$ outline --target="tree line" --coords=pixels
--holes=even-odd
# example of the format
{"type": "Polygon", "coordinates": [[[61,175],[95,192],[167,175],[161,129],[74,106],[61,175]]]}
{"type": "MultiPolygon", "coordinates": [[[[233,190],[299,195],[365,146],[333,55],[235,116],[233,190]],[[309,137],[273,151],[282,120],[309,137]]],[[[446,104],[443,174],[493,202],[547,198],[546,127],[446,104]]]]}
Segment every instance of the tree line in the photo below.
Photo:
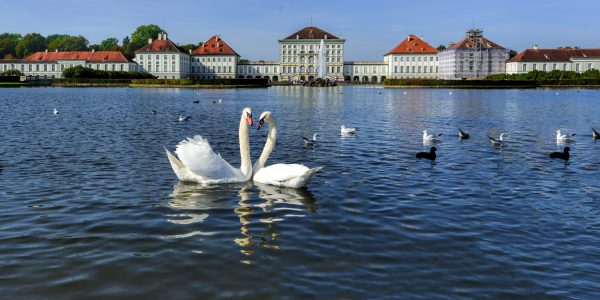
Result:
{"type": "MultiPolygon", "coordinates": [[[[120,40],[114,37],[109,37],[103,40],[98,44],[90,44],[88,39],[81,35],[75,36],[64,34],[52,34],[47,36],[43,36],[38,33],[30,33],[23,35],[16,33],[0,33],[0,59],[7,59],[24,58],[36,52],[48,50],[49,51],[111,51],[121,51],[127,59],[132,59],[135,55],[134,51],[147,44],[149,38],[156,39],[159,33],[166,32],[157,25],[151,24],[138,26],[134,32],[120,40]]],[[[188,44],[180,46],[187,51],[198,47],[198,44],[188,44]]]]}

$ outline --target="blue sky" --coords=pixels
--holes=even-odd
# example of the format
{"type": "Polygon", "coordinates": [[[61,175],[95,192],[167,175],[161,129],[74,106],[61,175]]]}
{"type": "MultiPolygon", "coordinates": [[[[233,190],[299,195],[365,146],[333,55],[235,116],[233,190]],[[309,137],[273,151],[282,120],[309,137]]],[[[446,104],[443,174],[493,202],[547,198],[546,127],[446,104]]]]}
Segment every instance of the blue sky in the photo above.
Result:
{"type": "Polygon", "coordinates": [[[173,0],[169,1],[141,0],[104,0],[100,1],[60,0],[52,1],[29,0],[24,2],[10,1],[3,2],[0,20],[0,32],[28,33],[38,32],[44,35],[59,33],[85,36],[94,44],[108,37],[122,38],[131,34],[137,26],[144,24],[157,24],[166,30],[173,41],[183,44],[205,41],[214,34],[218,34],[243,57],[254,60],[278,60],[277,41],[310,24],[311,16],[314,24],[333,34],[342,34],[347,39],[345,60],[382,60],[382,56],[410,33],[421,36],[434,47],[461,39],[475,20],[475,27],[483,29],[485,36],[505,47],[520,51],[538,43],[542,48],[553,48],[566,45],[574,45],[590,48],[600,48],[600,16],[600,1],[595,0],[495,1],[440,1],[436,0],[420,1],[386,1],[370,0],[354,1],[313,0],[293,1],[231,0],[211,1],[173,0]]]}

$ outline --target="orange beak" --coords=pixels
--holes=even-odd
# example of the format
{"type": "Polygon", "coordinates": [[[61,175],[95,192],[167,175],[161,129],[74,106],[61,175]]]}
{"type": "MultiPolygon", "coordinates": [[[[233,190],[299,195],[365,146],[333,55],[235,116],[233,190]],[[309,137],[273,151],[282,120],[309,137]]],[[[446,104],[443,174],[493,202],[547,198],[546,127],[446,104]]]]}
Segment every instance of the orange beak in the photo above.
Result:
{"type": "Polygon", "coordinates": [[[249,126],[253,126],[252,116],[249,114],[247,114],[247,121],[249,126]]]}

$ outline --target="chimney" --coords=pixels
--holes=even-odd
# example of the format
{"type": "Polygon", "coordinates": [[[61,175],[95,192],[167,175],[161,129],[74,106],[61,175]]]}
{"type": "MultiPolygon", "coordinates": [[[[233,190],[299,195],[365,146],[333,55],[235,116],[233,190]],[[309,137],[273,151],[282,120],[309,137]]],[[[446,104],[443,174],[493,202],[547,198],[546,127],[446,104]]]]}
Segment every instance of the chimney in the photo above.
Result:
{"type": "Polygon", "coordinates": [[[163,40],[167,40],[168,36],[167,37],[167,33],[163,32],[162,34],[163,36],[163,40]]]}
{"type": "Polygon", "coordinates": [[[149,38],[148,40],[148,44],[151,44],[152,42],[152,38],[149,38]]]}
{"type": "Polygon", "coordinates": [[[538,46],[536,43],[533,47],[534,50],[538,50],[538,46]]]}
{"type": "Polygon", "coordinates": [[[191,56],[192,52],[192,49],[189,49],[189,53],[191,56]]]}

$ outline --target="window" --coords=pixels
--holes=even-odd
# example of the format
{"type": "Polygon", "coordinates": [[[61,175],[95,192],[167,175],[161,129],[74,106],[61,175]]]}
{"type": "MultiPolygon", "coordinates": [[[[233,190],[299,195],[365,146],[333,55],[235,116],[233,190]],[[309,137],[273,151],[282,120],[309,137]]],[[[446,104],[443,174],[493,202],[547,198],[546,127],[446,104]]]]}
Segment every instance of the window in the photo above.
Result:
{"type": "Polygon", "coordinates": [[[55,71],[55,65],[52,65],[52,71],[55,71]]]}
{"type": "Polygon", "coordinates": [[[403,73],[404,71],[404,66],[401,66],[400,69],[400,73],[403,73]]]}
{"type": "MultiPolygon", "coordinates": [[[[176,65],[174,61],[173,61],[171,65],[172,72],[175,72],[176,70],[176,65]]],[[[166,69],[166,64],[165,67],[166,69]]]]}
{"type": "Polygon", "coordinates": [[[397,73],[398,71],[398,66],[394,66],[394,73],[397,73]]]}
{"type": "Polygon", "coordinates": [[[175,60],[175,55],[173,54],[171,58],[173,60],[175,60]]]}
{"type": "Polygon", "coordinates": [[[534,63],[532,66],[533,68],[533,70],[537,70],[537,64],[534,63]]]}
{"type": "Polygon", "coordinates": [[[563,70],[566,71],[567,69],[567,64],[565,64],[567,63],[563,64],[563,70]]]}
{"type": "MultiPolygon", "coordinates": [[[[47,66],[48,65],[44,64],[44,69],[45,73],[47,70],[47,66]]],[[[6,66],[5,65],[5,67],[6,67],[6,66]]]]}
{"type": "Polygon", "coordinates": [[[159,54],[155,55],[155,59],[159,60],[157,59],[159,59],[159,55],[157,55],[159,54]]]}
{"type": "Polygon", "coordinates": [[[418,61],[421,61],[421,57],[418,57],[418,61]]]}
{"type": "Polygon", "coordinates": [[[588,68],[586,69],[591,70],[592,68],[592,64],[590,63],[588,63],[588,68]]]}
{"type": "Polygon", "coordinates": [[[580,65],[581,64],[577,63],[575,65],[575,71],[578,72],[580,71],[580,65]]]}
{"type": "MultiPolygon", "coordinates": [[[[412,73],[415,73],[415,66],[412,66],[412,73]]],[[[414,60],[414,57],[413,58],[414,60]]]]}
{"type": "Polygon", "coordinates": [[[394,57],[394,61],[397,61],[397,57],[394,57]]]}
{"type": "Polygon", "coordinates": [[[527,68],[526,69],[527,65],[525,62],[522,66],[522,71],[525,72],[526,72],[527,68]]]}
{"type": "Polygon", "coordinates": [[[543,64],[542,68],[543,66],[543,71],[547,71],[546,67],[547,69],[547,64],[543,64]]]}
{"type": "Polygon", "coordinates": [[[418,73],[421,73],[421,66],[418,66],[418,73]]]}

